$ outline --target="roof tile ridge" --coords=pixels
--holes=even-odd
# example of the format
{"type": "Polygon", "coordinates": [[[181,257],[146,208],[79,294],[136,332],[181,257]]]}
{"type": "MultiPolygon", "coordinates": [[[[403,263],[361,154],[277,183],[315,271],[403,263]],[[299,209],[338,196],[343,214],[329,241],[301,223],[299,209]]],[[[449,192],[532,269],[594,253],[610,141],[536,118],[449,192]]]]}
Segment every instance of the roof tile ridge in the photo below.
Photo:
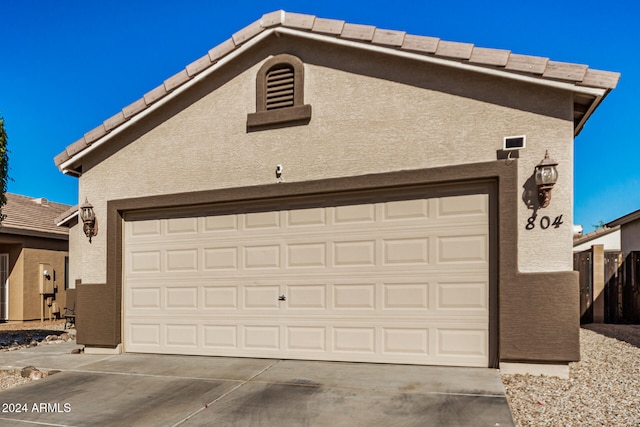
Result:
{"type": "Polygon", "coordinates": [[[60,165],[130,119],[206,70],[247,42],[266,30],[279,26],[326,35],[362,43],[369,43],[389,48],[409,51],[450,60],[467,62],[474,65],[491,67],[517,73],[533,74],[545,79],[567,81],[577,85],[609,89],[615,88],[621,73],[588,69],[587,65],[551,61],[547,58],[512,53],[508,50],[478,47],[470,43],[448,41],[433,37],[408,34],[404,31],[380,29],[375,26],[351,23],[335,19],[319,18],[313,15],[290,12],[280,9],[263,15],[260,19],[235,32],[232,37],[214,47],[204,56],[192,62],[160,85],[129,105],[70,145],[54,158],[56,165],[60,165]]]}

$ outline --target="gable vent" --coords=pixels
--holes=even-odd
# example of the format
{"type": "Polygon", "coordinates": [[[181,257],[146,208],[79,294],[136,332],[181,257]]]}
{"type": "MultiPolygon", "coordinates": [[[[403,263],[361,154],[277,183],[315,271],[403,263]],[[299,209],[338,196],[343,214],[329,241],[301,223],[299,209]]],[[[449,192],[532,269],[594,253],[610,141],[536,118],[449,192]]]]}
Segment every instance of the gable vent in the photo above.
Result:
{"type": "Polygon", "coordinates": [[[282,64],[268,71],[266,75],[266,110],[272,110],[282,108],[290,107],[294,106],[294,71],[293,67],[287,64],[282,64]]]}

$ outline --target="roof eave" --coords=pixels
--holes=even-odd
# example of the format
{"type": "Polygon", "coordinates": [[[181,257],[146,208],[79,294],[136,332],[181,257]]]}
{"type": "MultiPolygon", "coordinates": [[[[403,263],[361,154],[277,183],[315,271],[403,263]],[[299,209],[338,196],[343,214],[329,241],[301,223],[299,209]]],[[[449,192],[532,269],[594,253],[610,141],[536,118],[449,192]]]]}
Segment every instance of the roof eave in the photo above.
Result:
{"type": "Polygon", "coordinates": [[[61,226],[65,226],[72,220],[79,215],[78,206],[76,205],[66,212],[64,213],[60,216],[55,219],[56,226],[60,227],[61,226]]]}
{"type": "Polygon", "coordinates": [[[624,225],[626,224],[634,221],[640,219],[640,209],[633,212],[612,221],[606,224],[604,224],[608,227],[612,227],[620,225],[624,225]]]}
{"type": "Polygon", "coordinates": [[[0,227],[0,234],[14,235],[35,237],[52,239],[61,240],[68,240],[69,238],[68,233],[64,232],[59,233],[27,229],[20,228],[0,227]]]}
{"type": "MultiPolygon", "coordinates": [[[[73,144],[54,159],[61,173],[79,177],[82,158],[132,125],[148,116],[183,92],[207,77],[224,65],[273,34],[305,38],[363,50],[374,51],[433,64],[545,86],[590,96],[594,98],[588,110],[575,128],[575,136],[579,133],[590,116],[611,88],[586,86],[570,81],[557,80],[543,75],[529,75],[508,70],[499,69],[476,63],[422,53],[415,53],[395,45],[376,44],[345,38],[339,38],[334,35],[312,32],[305,28],[300,29],[284,26],[286,16],[284,11],[279,11],[278,19],[272,23],[264,22],[266,17],[277,13],[268,14],[259,21],[234,34],[233,41],[239,44],[223,55],[209,66],[195,71],[190,75],[189,68],[192,64],[157,88],[153,90],[130,106],[133,111],[121,112],[86,134],[85,137],[73,144]],[[143,107],[141,101],[145,103],[143,107]]],[[[606,72],[600,74],[616,74],[606,72]]]]}

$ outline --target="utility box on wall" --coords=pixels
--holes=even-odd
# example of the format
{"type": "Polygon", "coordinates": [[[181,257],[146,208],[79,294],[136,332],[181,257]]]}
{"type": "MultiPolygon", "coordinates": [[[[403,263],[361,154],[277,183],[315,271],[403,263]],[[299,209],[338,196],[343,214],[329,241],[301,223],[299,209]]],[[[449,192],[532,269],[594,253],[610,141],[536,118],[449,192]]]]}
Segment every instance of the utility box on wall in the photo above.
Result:
{"type": "Polygon", "coordinates": [[[53,277],[54,273],[51,264],[40,263],[39,268],[39,293],[43,295],[54,295],[54,282],[53,277]]]}

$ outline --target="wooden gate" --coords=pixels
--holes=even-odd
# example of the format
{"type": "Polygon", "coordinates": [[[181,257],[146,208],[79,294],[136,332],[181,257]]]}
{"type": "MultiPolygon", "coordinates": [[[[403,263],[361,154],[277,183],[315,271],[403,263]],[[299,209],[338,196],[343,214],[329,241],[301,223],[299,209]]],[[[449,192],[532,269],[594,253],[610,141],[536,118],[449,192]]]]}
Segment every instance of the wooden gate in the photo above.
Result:
{"type": "Polygon", "coordinates": [[[593,295],[592,252],[589,250],[574,254],[574,271],[579,271],[580,297],[580,324],[593,323],[593,295]]]}
{"type": "Polygon", "coordinates": [[[598,315],[594,315],[594,310],[601,310],[600,317],[606,323],[633,324],[640,324],[640,251],[632,252],[624,258],[622,252],[604,252],[602,257],[594,256],[593,249],[574,254],[574,270],[580,273],[580,324],[594,323],[594,317],[598,320],[598,315]],[[603,265],[594,265],[594,259],[602,259],[603,265]]]}

